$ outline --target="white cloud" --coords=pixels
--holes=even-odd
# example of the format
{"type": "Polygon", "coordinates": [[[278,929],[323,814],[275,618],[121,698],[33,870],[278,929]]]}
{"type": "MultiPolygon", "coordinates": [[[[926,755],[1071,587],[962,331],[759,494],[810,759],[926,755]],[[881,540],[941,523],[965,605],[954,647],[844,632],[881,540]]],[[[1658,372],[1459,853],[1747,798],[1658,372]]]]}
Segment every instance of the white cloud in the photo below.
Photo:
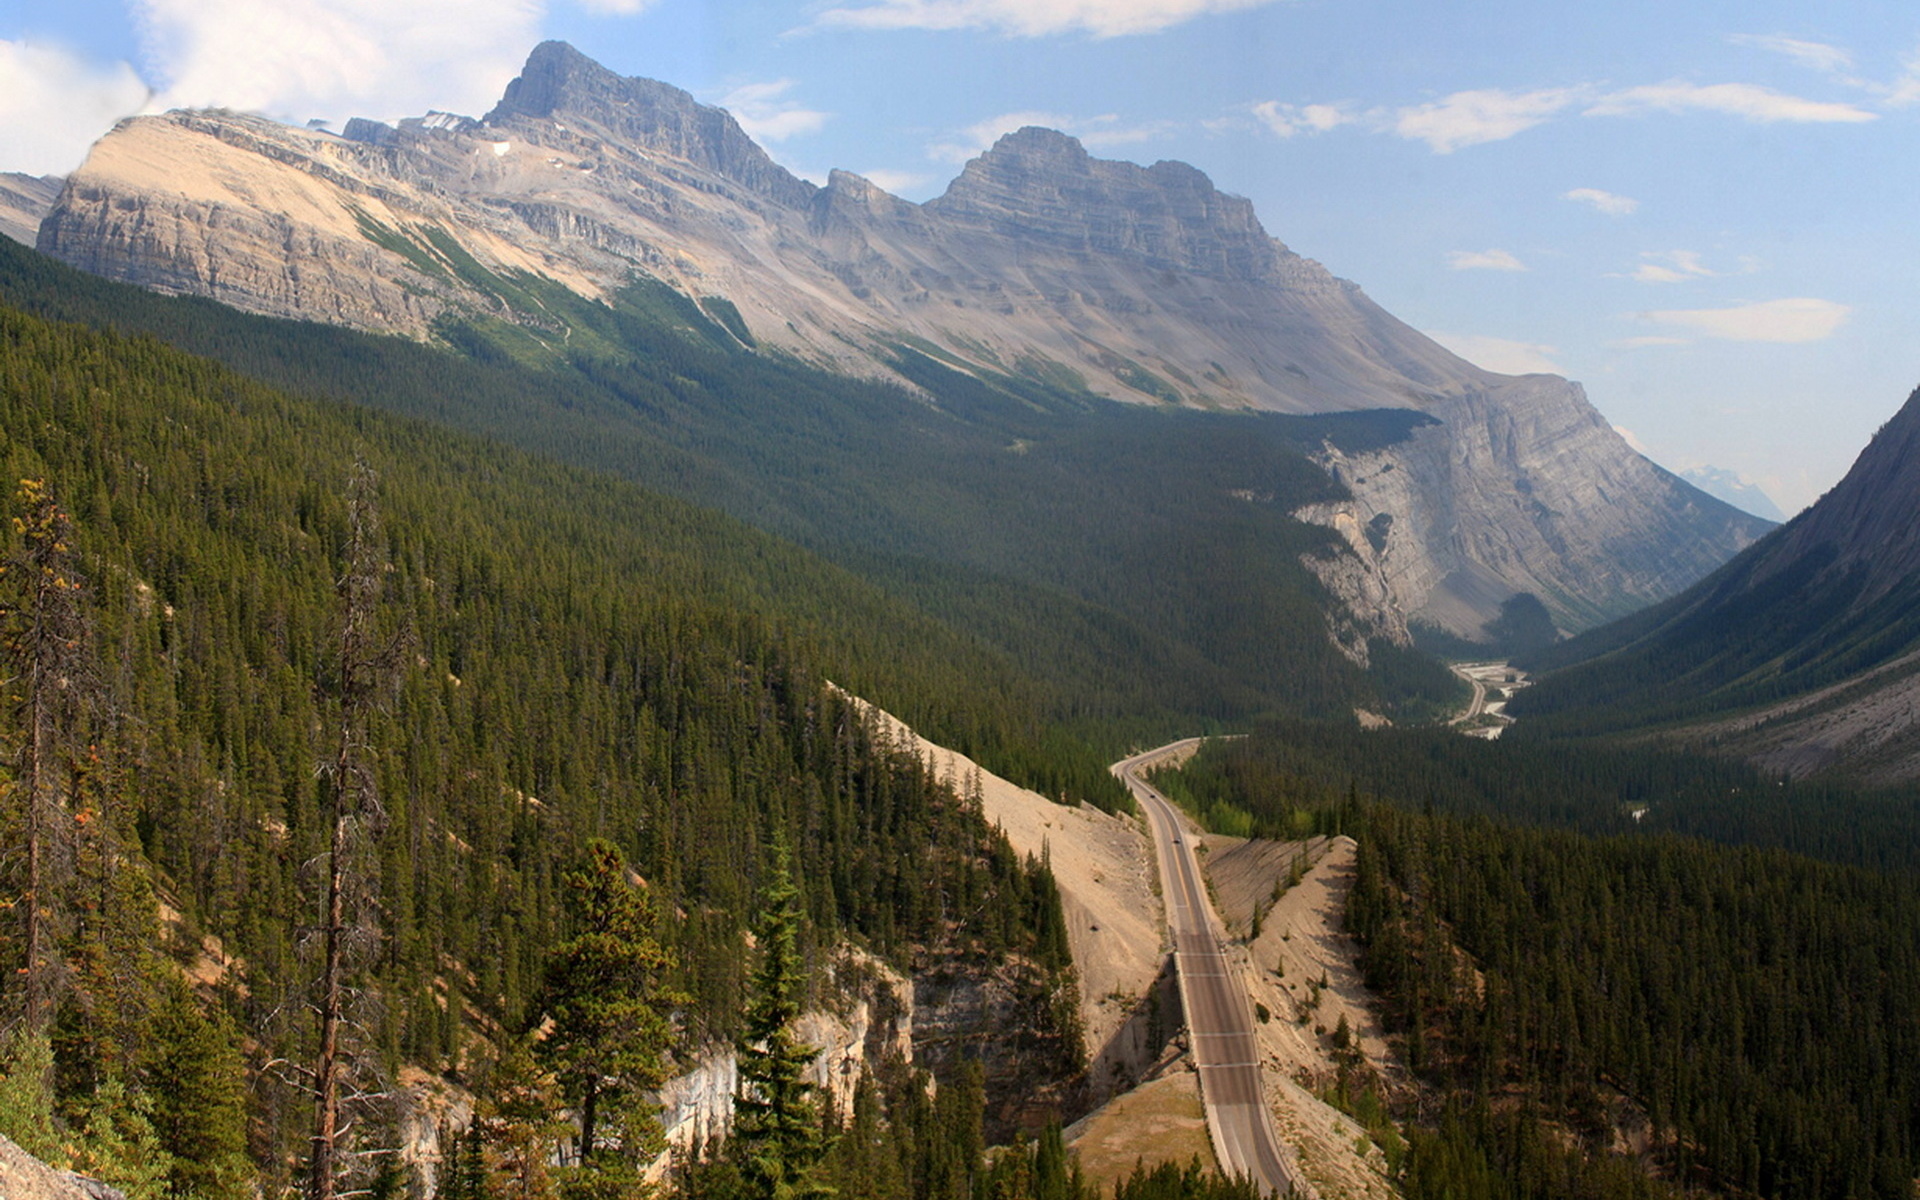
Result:
{"type": "Polygon", "coordinates": [[[1101,38],[1157,32],[1205,15],[1245,10],[1272,3],[1276,0],[876,0],[867,4],[826,9],[815,21],[819,25],[888,30],[988,30],[1016,36],[1032,37],[1082,32],[1101,38]]]}
{"type": "Polygon", "coordinates": [[[1651,453],[1642,441],[1629,429],[1623,426],[1615,425],[1611,428],[1635,451],[1643,456],[1651,457],[1651,453]]]}
{"type": "Polygon", "coordinates": [[[1850,104],[1807,99],[1782,93],[1758,85],[1738,83],[1703,85],[1676,81],[1637,87],[1606,95],[1584,111],[1586,116],[1636,116],[1659,112],[1667,113],[1710,112],[1739,117],[1759,123],[1852,123],[1876,120],[1876,114],[1850,104]]]}
{"type": "Polygon", "coordinates": [[[654,0],[575,0],[581,7],[590,12],[602,15],[630,16],[640,14],[652,6],[654,0]]]}
{"type": "Polygon", "coordinates": [[[863,177],[886,192],[896,195],[901,195],[920,190],[936,181],[927,174],[880,168],[863,172],[863,177]]]}
{"type": "Polygon", "coordinates": [[[1639,207],[1639,200],[1594,188],[1576,188],[1562,194],[1563,199],[1586,204],[1608,216],[1623,216],[1633,214],[1639,207]]]}
{"type": "Polygon", "coordinates": [[[158,107],[223,106],[299,119],[359,115],[389,119],[439,109],[478,115],[491,107],[539,37],[544,0],[133,0],[145,53],[161,75],[158,107]]]}
{"type": "Polygon", "coordinates": [[[1881,90],[1887,103],[1897,107],[1905,107],[1920,101],[1920,50],[1901,59],[1902,73],[1892,85],[1881,90]]]}
{"type": "Polygon", "coordinates": [[[1173,126],[1164,121],[1137,126],[1122,125],[1117,114],[1105,114],[1087,118],[1036,110],[1024,110],[997,115],[967,127],[951,138],[928,145],[928,156],[937,161],[961,164],[982,154],[1004,135],[1029,126],[1037,126],[1070,134],[1092,149],[1141,143],[1163,135],[1173,126]]]}
{"type": "Polygon", "coordinates": [[[730,91],[720,102],[735,118],[746,132],[758,142],[771,142],[818,132],[830,118],[830,114],[804,108],[786,97],[794,82],[790,78],[775,81],[743,85],[730,91]]]}
{"type": "Polygon", "coordinates": [[[1444,154],[1468,146],[1507,139],[1547,121],[1579,99],[1582,92],[1569,87],[1520,92],[1491,89],[1457,92],[1437,102],[1398,110],[1393,119],[1393,130],[1402,137],[1425,141],[1434,152],[1444,154]]]}
{"type": "Polygon", "coordinates": [[[0,126],[7,134],[0,142],[0,169],[36,175],[65,174],[79,165],[91,144],[119,118],[139,111],[148,100],[149,90],[126,62],[107,67],[91,64],[62,49],[41,44],[0,40],[0,126]]]}
{"type": "Polygon", "coordinates": [[[1782,35],[1733,34],[1727,39],[1734,44],[1753,47],[1784,56],[1802,65],[1822,72],[1831,73],[1850,68],[1853,61],[1849,51],[1826,43],[1805,40],[1782,35]]]}
{"type": "Polygon", "coordinates": [[[1558,351],[1553,346],[1480,335],[1453,334],[1427,331],[1426,335],[1453,353],[1489,371],[1501,374],[1518,375],[1541,373],[1566,374],[1551,358],[1558,351]]]}
{"type": "Polygon", "coordinates": [[[1491,270],[1513,272],[1523,272],[1528,270],[1527,266],[1511,253],[1501,249],[1491,249],[1484,251],[1452,251],[1447,256],[1448,265],[1454,270],[1491,270]]]}
{"type": "Polygon", "coordinates": [[[1638,315],[1643,319],[1684,329],[1705,337],[1734,341],[1794,344],[1823,340],[1836,332],[1853,310],[1847,305],[1817,298],[1790,298],[1716,309],[1647,311],[1638,315]]]}
{"type": "Polygon", "coordinates": [[[1650,335],[1616,340],[1608,343],[1612,348],[1629,349],[1687,346],[1693,344],[1691,339],[1668,336],[1650,335]]]}
{"type": "Polygon", "coordinates": [[[1358,120],[1356,116],[1341,106],[1321,104],[1299,106],[1271,101],[1253,105],[1252,113],[1272,133],[1282,138],[1289,138],[1302,133],[1321,133],[1358,120]]]}
{"type": "Polygon", "coordinates": [[[1640,255],[1641,261],[1628,277],[1638,282],[1649,283],[1678,283],[1714,277],[1719,273],[1708,267],[1700,254],[1692,251],[1675,250],[1664,252],[1644,252],[1640,255]]]}

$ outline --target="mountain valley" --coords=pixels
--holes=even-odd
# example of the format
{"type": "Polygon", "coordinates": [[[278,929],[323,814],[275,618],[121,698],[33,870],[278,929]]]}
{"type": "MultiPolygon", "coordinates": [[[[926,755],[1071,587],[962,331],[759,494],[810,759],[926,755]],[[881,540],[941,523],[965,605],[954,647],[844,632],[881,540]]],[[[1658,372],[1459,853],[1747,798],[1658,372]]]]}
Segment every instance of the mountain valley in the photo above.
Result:
{"type": "Polygon", "coordinates": [[[777,164],[727,111],[544,42],[488,113],[304,128],[221,108],[127,117],[66,177],[0,176],[0,454],[7,472],[0,587],[0,1005],[0,1193],[15,1170],[54,1200],[417,1199],[1254,1200],[1258,1182],[1219,1175],[1218,1070],[1256,1069],[1231,1102],[1270,1117],[1293,1196],[1415,1200],[1911,1200],[1920,1193],[1920,561],[1920,392],[1818,504],[1776,528],[1642,457],[1566,378],[1492,373],[1461,359],[1267,233],[1251,205],[1182,162],[1114,162],[1033,124],[1001,136],[923,204],[841,170],[816,185],[777,164]],[[1209,941],[1246,1031],[1188,1026],[1174,948],[1209,941]],[[1530,673],[1498,741],[1463,736],[1461,659],[1500,673],[1530,673]],[[1151,779],[1182,811],[1154,826],[1107,764],[1182,738],[1151,779]],[[1191,850],[1198,878],[1169,902],[1156,863],[1191,850]]]}

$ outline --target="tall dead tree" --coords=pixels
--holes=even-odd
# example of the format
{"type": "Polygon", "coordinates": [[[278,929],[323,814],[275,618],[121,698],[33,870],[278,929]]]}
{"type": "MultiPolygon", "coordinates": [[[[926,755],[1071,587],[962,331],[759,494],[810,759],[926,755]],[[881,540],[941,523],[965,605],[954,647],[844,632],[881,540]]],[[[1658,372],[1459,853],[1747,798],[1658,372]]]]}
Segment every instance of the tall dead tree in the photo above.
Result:
{"type": "Polygon", "coordinates": [[[18,740],[9,794],[24,860],[19,900],[22,948],[20,1016],[29,1035],[45,1031],[51,1021],[63,967],[55,948],[61,912],[60,893],[70,865],[72,829],[69,794],[84,740],[80,727],[89,690],[89,630],[82,602],[84,581],[75,562],[71,521],[44,480],[28,479],[20,483],[13,526],[19,541],[17,552],[1,567],[6,585],[0,607],[6,661],[12,670],[6,693],[15,715],[18,740]]]}
{"type": "Polygon", "coordinates": [[[372,870],[359,870],[365,845],[375,834],[384,817],[371,761],[369,723],[384,683],[392,676],[400,645],[380,634],[378,613],[386,562],[382,552],[375,495],[377,480],[369,465],[356,461],[347,489],[347,534],[343,572],[336,584],[340,615],[332,698],[337,706],[336,744],[323,773],[329,779],[328,844],[323,857],[326,880],[321,935],[323,959],[315,1004],[320,1034],[313,1072],[316,1110],[307,1188],[309,1200],[335,1200],[342,1167],[343,1095],[353,1064],[341,1041],[349,995],[349,978],[361,951],[378,937],[365,915],[371,907],[372,870]]]}

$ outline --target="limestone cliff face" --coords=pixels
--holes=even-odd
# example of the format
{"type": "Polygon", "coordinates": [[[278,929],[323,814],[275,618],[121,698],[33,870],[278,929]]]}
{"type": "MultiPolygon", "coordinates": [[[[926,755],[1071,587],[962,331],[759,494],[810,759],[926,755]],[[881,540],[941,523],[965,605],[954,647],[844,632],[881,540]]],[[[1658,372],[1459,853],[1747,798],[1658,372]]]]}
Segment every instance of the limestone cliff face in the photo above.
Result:
{"type": "Polygon", "coordinates": [[[1439,422],[1419,429],[1399,445],[1349,457],[1328,446],[1317,458],[1352,495],[1351,501],[1312,506],[1296,516],[1341,531],[1356,557],[1370,569],[1358,584],[1339,577],[1352,567],[1310,564],[1358,613],[1372,615],[1377,635],[1397,639],[1396,614],[1468,636],[1478,635],[1488,612],[1518,591],[1538,596],[1564,630],[1584,629],[1671,595],[1700,577],[1700,543],[1742,549],[1764,532],[1765,524],[1699,492],[1630,450],[1586,400],[1579,386],[1554,376],[1512,378],[1490,389],[1436,399],[1426,408],[1439,422]],[[1384,605],[1373,599],[1382,588],[1389,599],[1384,605]]]}
{"type": "Polygon", "coordinates": [[[1331,587],[1358,609],[1379,609],[1385,633],[1412,614],[1472,636],[1514,591],[1535,591],[1571,629],[1691,583],[1766,527],[1721,509],[1634,455],[1565,380],[1495,376],[1459,359],[1265,233],[1248,201],[1218,192],[1204,174],[1182,163],[1134,164],[1093,159],[1074,138],[1033,127],[1008,135],[966,167],[941,198],[914,205],[844,171],[819,188],[781,169],[725,114],[664,83],[620,77],[560,43],[545,43],[483,121],[437,114],[393,127],[355,120],[343,138],[229,113],[173,113],[124,121],[71,177],[37,232],[41,250],[100,274],[171,292],[206,295],[252,311],[431,338],[442,321],[479,314],[517,322],[559,346],[568,333],[543,311],[527,311],[503,282],[536,276],[597,299],[641,277],[734,303],[758,344],[842,373],[884,377],[907,345],[977,374],[1023,376],[1129,401],[1302,413],[1416,407],[1442,422],[1387,453],[1403,477],[1386,481],[1377,463],[1347,464],[1361,491],[1341,521],[1392,517],[1382,550],[1324,572],[1331,587]]]}

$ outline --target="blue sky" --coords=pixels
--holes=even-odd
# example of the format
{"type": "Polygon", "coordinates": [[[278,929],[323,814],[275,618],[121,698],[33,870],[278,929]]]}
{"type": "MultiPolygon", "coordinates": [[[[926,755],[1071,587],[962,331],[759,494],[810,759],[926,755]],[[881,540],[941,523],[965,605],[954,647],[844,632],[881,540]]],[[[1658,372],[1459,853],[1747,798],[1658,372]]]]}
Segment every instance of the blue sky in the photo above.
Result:
{"type": "Polygon", "coordinates": [[[1728,467],[1759,483],[1789,512],[1827,489],[1920,380],[1920,139],[1920,11],[1906,3],[1642,2],[1595,4],[1390,0],[515,0],[5,0],[0,5],[0,170],[67,171],[117,116],[147,108],[219,104],[297,120],[485,111],[538,39],[562,37],[619,72],[659,77],[733,110],[779,161],[812,179],[846,167],[917,201],[939,193],[965,159],[1019,123],[1063,127],[1109,158],[1187,160],[1253,203],[1270,233],[1361,286],[1393,313],[1492,369],[1552,369],[1584,383],[1596,406],[1664,465],[1728,467]]]}

